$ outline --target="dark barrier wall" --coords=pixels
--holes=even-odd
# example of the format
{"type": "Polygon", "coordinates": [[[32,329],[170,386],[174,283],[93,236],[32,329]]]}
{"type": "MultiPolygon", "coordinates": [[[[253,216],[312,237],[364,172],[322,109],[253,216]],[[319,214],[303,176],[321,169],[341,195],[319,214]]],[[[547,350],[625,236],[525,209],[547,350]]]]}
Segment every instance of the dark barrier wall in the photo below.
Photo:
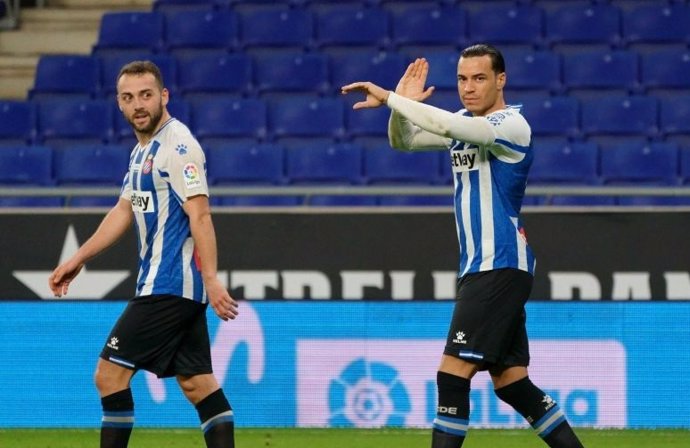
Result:
{"type": "MultiPolygon", "coordinates": [[[[224,213],[217,211],[214,216],[219,245],[219,270],[236,297],[249,299],[324,300],[439,300],[452,299],[458,248],[454,221],[451,212],[410,213],[406,212],[328,213],[289,212],[285,213],[224,213]]],[[[686,234],[690,221],[689,213],[538,213],[524,214],[528,239],[537,256],[537,273],[532,300],[690,300],[690,239],[686,234]]],[[[2,298],[14,300],[51,299],[47,286],[47,276],[61,258],[69,255],[95,230],[103,214],[0,214],[0,284],[2,298]]],[[[68,299],[127,299],[133,294],[137,269],[135,236],[133,230],[105,254],[92,261],[73,284],[68,299]]]]}

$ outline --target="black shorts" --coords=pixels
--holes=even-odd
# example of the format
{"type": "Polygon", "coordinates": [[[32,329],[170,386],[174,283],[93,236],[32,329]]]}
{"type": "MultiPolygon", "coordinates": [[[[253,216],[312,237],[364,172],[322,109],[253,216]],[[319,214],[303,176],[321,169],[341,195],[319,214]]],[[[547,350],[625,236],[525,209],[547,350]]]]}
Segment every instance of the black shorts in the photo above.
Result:
{"type": "Polygon", "coordinates": [[[155,373],[159,377],[168,377],[176,375],[191,376],[201,374],[212,373],[210,346],[206,317],[206,305],[188,299],[170,295],[157,295],[136,297],[131,300],[113,328],[100,355],[101,358],[135,371],[141,369],[155,373]]]}
{"type": "Polygon", "coordinates": [[[494,367],[529,366],[529,351],[526,327],[526,315],[524,307],[531,291],[533,279],[532,274],[516,269],[500,269],[466,275],[458,281],[456,302],[444,352],[444,354],[478,364],[483,371],[494,367]]]}

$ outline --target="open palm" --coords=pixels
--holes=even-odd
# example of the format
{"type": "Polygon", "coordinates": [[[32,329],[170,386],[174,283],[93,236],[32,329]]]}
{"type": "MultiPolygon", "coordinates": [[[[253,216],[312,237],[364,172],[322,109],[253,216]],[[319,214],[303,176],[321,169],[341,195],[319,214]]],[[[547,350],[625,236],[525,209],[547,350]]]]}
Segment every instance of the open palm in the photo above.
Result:
{"type": "Polygon", "coordinates": [[[425,58],[419,58],[409,64],[404,74],[397,85],[395,92],[397,94],[416,101],[423,101],[431,96],[435,88],[432,86],[425,89],[426,82],[429,69],[429,65],[425,58]]]}

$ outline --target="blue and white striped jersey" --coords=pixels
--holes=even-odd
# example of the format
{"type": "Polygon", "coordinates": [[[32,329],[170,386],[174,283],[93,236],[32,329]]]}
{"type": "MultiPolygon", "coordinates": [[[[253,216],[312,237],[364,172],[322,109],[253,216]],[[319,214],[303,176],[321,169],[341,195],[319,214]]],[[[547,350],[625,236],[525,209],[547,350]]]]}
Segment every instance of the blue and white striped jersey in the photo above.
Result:
{"type": "Polygon", "coordinates": [[[185,125],[171,117],[145,146],[136,145],[131,153],[129,170],[124,179],[120,197],[131,200],[138,240],[139,256],[139,269],[137,281],[136,295],[170,294],[205,303],[207,299],[193,242],[188,217],[181,206],[189,197],[208,194],[205,156],[200,145],[185,125]]]}
{"type": "MultiPolygon", "coordinates": [[[[450,161],[454,175],[455,192],[454,196],[456,227],[460,249],[459,275],[502,268],[516,268],[534,274],[536,260],[528,244],[519,215],[525,191],[528,173],[533,157],[530,146],[531,129],[517,107],[509,106],[505,109],[490,113],[486,118],[492,126],[495,136],[494,142],[487,145],[480,145],[454,140],[450,142],[450,161]]],[[[461,110],[460,115],[472,116],[467,111],[461,110]]]]}

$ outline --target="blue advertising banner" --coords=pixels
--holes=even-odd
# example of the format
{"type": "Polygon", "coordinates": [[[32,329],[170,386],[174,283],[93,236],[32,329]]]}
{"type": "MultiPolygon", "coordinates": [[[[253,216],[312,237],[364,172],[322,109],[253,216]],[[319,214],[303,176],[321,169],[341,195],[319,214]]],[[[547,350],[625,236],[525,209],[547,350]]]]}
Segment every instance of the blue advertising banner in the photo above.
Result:
{"type": "MultiPolygon", "coordinates": [[[[238,426],[372,427],[379,426],[430,427],[436,403],[435,375],[453,305],[451,301],[369,302],[244,302],[238,320],[224,324],[208,312],[215,373],[232,401],[238,426]]],[[[531,377],[559,403],[575,426],[632,428],[639,427],[690,427],[690,402],[678,392],[690,390],[690,376],[684,373],[690,364],[690,303],[585,303],[531,302],[527,307],[532,356],[531,377]]],[[[123,301],[59,302],[8,301],[0,304],[0,381],[4,405],[0,409],[0,427],[99,427],[101,415],[100,406],[92,378],[96,360],[110,328],[125,305],[123,301]]],[[[137,426],[197,427],[197,416],[171,379],[162,381],[145,372],[138,372],[133,381],[137,426]]],[[[472,426],[525,426],[521,417],[494,396],[488,377],[479,373],[472,382],[472,426]]]]}

